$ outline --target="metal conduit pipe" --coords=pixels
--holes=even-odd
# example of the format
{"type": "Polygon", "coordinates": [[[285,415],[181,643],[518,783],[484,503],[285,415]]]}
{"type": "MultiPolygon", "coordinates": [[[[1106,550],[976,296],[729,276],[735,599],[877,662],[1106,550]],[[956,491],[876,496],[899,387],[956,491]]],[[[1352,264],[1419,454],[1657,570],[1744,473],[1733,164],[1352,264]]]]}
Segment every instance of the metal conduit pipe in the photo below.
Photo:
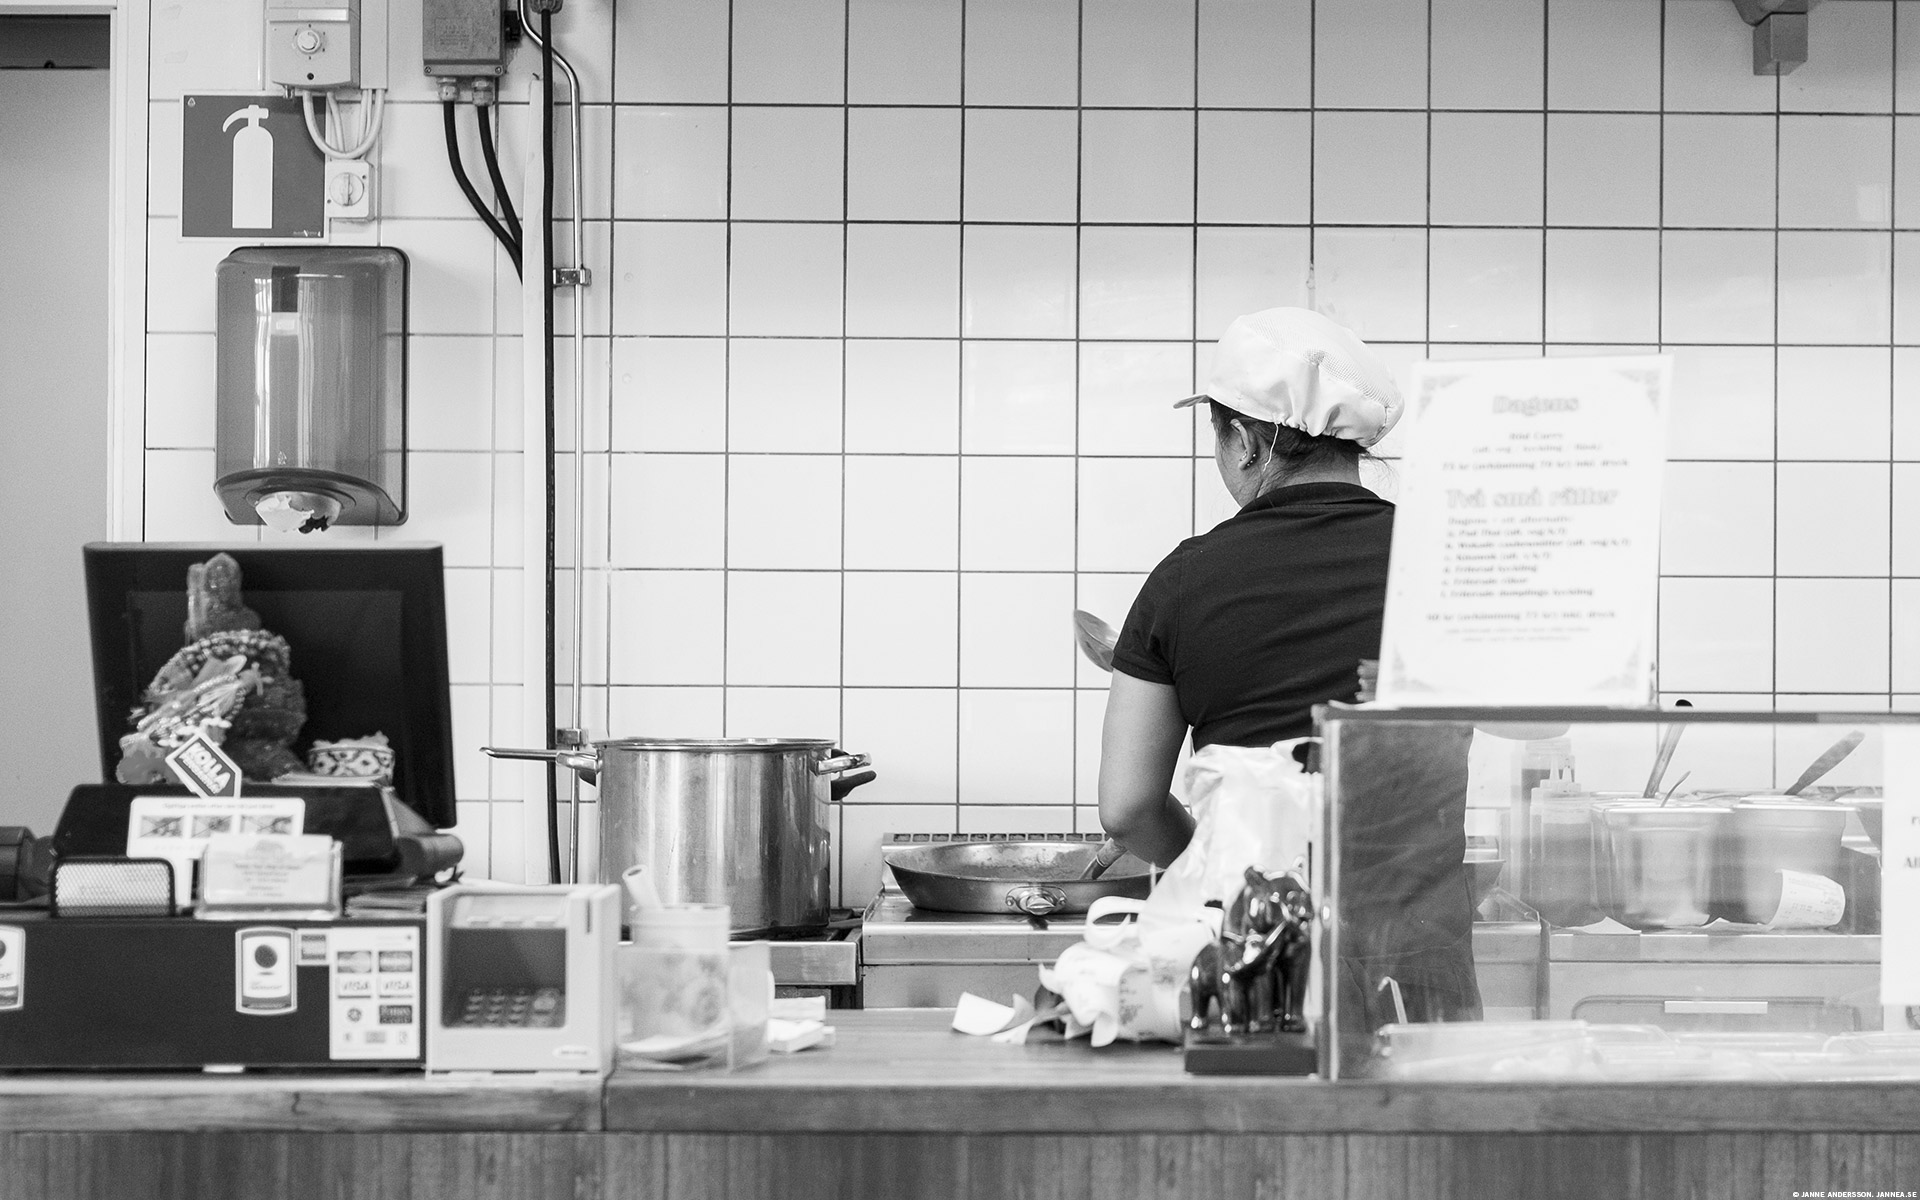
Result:
{"type": "MultiPolygon", "coordinates": [[[[557,731],[561,744],[584,745],[585,739],[583,688],[584,660],[584,566],[586,366],[585,289],[591,282],[584,251],[581,89],[578,76],[570,62],[554,47],[550,24],[551,14],[561,6],[557,0],[547,0],[541,5],[539,26],[529,18],[530,0],[518,0],[520,15],[528,36],[546,60],[558,65],[568,82],[569,142],[571,184],[572,268],[552,269],[546,287],[570,286],[572,290],[574,365],[574,395],[572,595],[572,655],[568,726],[557,731]]],[[[567,882],[578,881],[580,864],[580,780],[569,771],[569,837],[567,882]]],[[[542,109],[550,121],[551,69],[543,71],[543,90],[549,97],[542,109]]],[[[547,205],[548,238],[552,217],[547,205]]]]}

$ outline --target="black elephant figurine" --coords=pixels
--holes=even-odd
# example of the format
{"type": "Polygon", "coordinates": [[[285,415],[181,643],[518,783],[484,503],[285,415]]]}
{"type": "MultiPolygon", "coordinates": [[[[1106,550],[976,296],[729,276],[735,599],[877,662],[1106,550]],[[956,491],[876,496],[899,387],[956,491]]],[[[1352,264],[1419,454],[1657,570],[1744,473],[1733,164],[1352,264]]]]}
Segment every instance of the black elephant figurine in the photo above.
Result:
{"type": "Polygon", "coordinates": [[[1311,955],[1312,894],[1290,872],[1271,875],[1249,866],[1245,886],[1226,909],[1220,938],[1202,948],[1189,971],[1190,1031],[1202,1035],[1210,1028],[1214,1008],[1218,1009],[1221,1032],[1228,1035],[1305,1032],[1304,1002],[1311,955]]]}

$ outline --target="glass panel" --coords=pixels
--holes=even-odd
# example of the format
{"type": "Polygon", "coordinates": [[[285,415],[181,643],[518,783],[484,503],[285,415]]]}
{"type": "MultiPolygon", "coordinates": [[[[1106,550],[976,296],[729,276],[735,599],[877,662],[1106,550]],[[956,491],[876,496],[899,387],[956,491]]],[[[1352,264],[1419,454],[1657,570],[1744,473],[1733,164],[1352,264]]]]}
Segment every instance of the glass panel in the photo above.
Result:
{"type": "Polygon", "coordinates": [[[1323,977],[1332,981],[1328,1049],[1332,1075],[1431,1078],[1850,1078],[1920,1075],[1920,1034],[1906,1009],[1880,1007],[1880,817],[1887,728],[1916,718],[1884,714],[1645,712],[1586,710],[1377,710],[1330,706],[1320,711],[1328,808],[1328,899],[1333,917],[1321,942],[1323,977]],[[1786,794],[1816,762],[1829,769],[1794,796],[1786,794]]]}

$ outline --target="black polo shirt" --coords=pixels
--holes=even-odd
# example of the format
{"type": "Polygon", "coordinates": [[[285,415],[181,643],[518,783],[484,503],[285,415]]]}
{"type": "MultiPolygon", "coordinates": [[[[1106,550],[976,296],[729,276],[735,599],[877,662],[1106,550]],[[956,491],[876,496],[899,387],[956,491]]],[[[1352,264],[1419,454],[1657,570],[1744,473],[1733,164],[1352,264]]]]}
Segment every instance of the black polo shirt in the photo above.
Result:
{"type": "Polygon", "coordinates": [[[1126,619],[1114,653],[1113,668],[1145,681],[1172,685],[1196,748],[1215,743],[1256,747],[1312,733],[1311,707],[1318,703],[1356,698],[1358,661],[1379,656],[1394,506],[1362,486],[1335,481],[1275,487],[1209,532],[1182,542],[1149,576],[1126,619]]]}

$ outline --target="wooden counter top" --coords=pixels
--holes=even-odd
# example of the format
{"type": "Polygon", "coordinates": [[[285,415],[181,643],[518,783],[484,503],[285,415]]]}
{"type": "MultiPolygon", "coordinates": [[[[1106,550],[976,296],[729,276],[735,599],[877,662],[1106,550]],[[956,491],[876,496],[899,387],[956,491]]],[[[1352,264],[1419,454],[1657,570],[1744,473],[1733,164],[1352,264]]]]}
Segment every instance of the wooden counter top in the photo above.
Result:
{"type": "Polygon", "coordinates": [[[1014,1048],[952,1033],[944,1011],[834,1012],[839,1044],[734,1073],[627,1073],[581,1082],[362,1075],[256,1076],[0,1075],[0,1200],[335,1200],[343,1196],[414,1200],[624,1200],[643,1195],[661,1200],[1003,1200],[1242,1200],[1249,1196],[1351,1200],[1420,1196],[1444,1200],[1665,1200],[1741,1200],[1831,1189],[1910,1188],[1920,1172],[1920,1084],[1417,1084],[1187,1077],[1173,1047],[1043,1043],[1014,1048]]]}
{"type": "Polygon", "coordinates": [[[10,1132],[167,1131],[405,1132],[410,1131],[592,1132],[602,1128],[602,1080],[563,1081],[493,1078],[452,1080],[411,1075],[345,1074],[129,1075],[67,1073],[0,1076],[0,1128],[10,1132]]]}
{"type": "Polygon", "coordinates": [[[1018,1134],[1233,1133],[1283,1134],[1560,1133],[1909,1132],[1920,1128],[1920,1083],[1414,1083],[1191,1076],[1173,1046],[1116,1044],[1096,1051],[1085,1041],[1007,1046],[950,1031],[950,1014],[936,1009],[830,1013],[839,1041],[833,1049],[775,1057],[760,1067],[732,1074],[616,1073],[607,1086],[605,1120],[608,1130],[663,1132],[956,1133],[1018,1134]]]}
{"type": "Polygon", "coordinates": [[[831,1013],[838,1045],[784,1056],[738,1074],[619,1072],[609,1080],[557,1081],[509,1077],[452,1079],[399,1075],[0,1075],[0,1129],[14,1133],[133,1131],[551,1133],[583,1132],[820,1134],[1363,1135],[1469,1134],[1906,1133],[1920,1129],[1920,1083],[1412,1083],[1189,1076],[1172,1046],[1120,1044],[1095,1051],[1085,1041],[1005,1046],[951,1032],[949,1013],[935,1009],[831,1013]]]}

